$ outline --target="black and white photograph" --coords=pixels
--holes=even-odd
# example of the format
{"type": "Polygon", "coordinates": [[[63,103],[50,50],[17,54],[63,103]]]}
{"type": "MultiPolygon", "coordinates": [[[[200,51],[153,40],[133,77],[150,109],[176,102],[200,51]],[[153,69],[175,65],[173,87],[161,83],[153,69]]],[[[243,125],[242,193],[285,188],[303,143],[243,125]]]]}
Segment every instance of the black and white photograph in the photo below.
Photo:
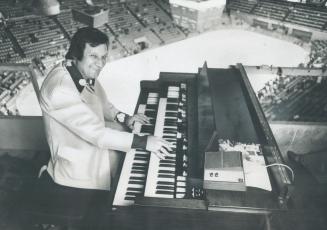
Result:
{"type": "Polygon", "coordinates": [[[325,230],[327,226],[327,0],[0,0],[0,230],[264,230],[325,230]]]}

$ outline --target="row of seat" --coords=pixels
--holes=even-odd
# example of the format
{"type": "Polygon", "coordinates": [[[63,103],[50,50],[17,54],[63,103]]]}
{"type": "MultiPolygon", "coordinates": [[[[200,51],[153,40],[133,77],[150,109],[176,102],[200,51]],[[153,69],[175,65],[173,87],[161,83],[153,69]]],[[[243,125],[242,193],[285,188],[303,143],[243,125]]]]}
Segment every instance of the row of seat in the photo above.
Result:
{"type": "Polygon", "coordinates": [[[0,26],[0,45],[1,43],[0,50],[0,63],[5,63],[17,58],[17,57],[21,57],[20,56],[13,47],[11,41],[4,30],[4,27],[0,26]]]}
{"type": "Polygon", "coordinates": [[[7,105],[18,92],[29,84],[31,80],[31,76],[25,72],[23,71],[17,71],[10,70],[6,71],[2,71],[0,74],[0,102],[1,114],[6,115],[12,115],[16,114],[15,109],[13,112],[7,105]]]}
{"type": "Polygon", "coordinates": [[[164,11],[160,9],[159,5],[156,4],[155,1],[144,0],[134,1],[128,1],[127,3],[130,9],[136,14],[139,19],[143,21],[144,24],[148,26],[156,32],[164,42],[168,42],[173,41],[177,39],[179,40],[185,38],[185,36],[175,25],[172,20],[164,11]]]}
{"type": "Polygon", "coordinates": [[[273,83],[268,84],[258,92],[258,97],[266,116],[269,120],[288,121],[300,121],[323,122],[327,122],[327,96],[327,79],[320,76],[285,76],[274,79],[273,83]]]}
{"type": "Polygon", "coordinates": [[[278,21],[283,21],[308,27],[320,30],[327,30],[326,26],[327,18],[327,9],[314,7],[304,4],[297,4],[286,1],[280,1],[262,0],[257,2],[253,2],[238,0],[230,0],[229,9],[233,11],[245,13],[274,19],[278,21]]]}
{"type": "Polygon", "coordinates": [[[23,1],[23,2],[19,1],[7,0],[0,0],[0,10],[4,15],[7,18],[14,18],[21,17],[32,14],[32,11],[25,7],[24,3],[25,3],[26,5],[27,1],[23,1]]]}
{"type": "Polygon", "coordinates": [[[311,62],[313,66],[317,66],[317,67],[325,65],[326,67],[327,63],[327,40],[313,40],[311,43],[311,51],[309,57],[310,55],[310,64],[311,62]]]}
{"type": "MultiPolygon", "coordinates": [[[[112,47],[114,51],[111,60],[134,54],[141,51],[140,45],[135,43],[135,40],[145,36],[146,47],[152,47],[159,46],[160,44],[182,39],[185,37],[184,33],[172,23],[172,19],[164,12],[152,1],[127,1],[127,4],[135,4],[141,6],[145,5],[149,12],[148,16],[137,18],[126,8],[126,4],[118,0],[113,0],[108,2],[109,14],[109,23],[103,28],[107,34],[114,37],[113,41],[117,41],[112,47]],[[139,22],[145,20],[149,21],[150,26],[146,27],[139,22]]],[[[21,17],[11,18],[8,23],[8,27],[17,41],[19,47],[15,47],[9,38],[8,43],[4,43],[4,46],[0,47],[1,62],[15,62],[20,59],[20,55],[17,51],[20,47],[23,55],[27,56],[25,60],[31,61],[34,58],[42,58],[44,53],[54,48],[64,50],[68,43],[68,40],[52,18],[42,17],[27,13],[26,17],[21,17]],[[45,52],[38,52],[35,50],[40,50],[45,52]],[[58,44],[66,45],[60,47],[58,44]]],[[[61,12],[57,17],[58,21],[70,37],[71,37],[78,28],[86,26],[78,22],[73,19],[71,9],[85,9],[87,6],[84,0],[71,1],[69,0],[64,0],[59,2],[61,3],[61,12]]],[[[168,10],[169,1],[162,1],[158,4],[165,6],[168,10]]],[[[103,1],[93,1],[94,3],[98,2],[104,4],[103,1]]],[[[8,2],[5,0],[1,0],[1,2],[8,2]]]]}

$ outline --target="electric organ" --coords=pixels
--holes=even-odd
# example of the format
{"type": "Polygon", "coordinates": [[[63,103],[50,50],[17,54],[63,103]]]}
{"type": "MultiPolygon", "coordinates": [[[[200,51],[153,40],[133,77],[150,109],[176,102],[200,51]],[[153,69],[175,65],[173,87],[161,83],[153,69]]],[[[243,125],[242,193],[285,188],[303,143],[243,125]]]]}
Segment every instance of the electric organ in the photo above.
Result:
{"type": "MultiPolygon", "coordinates": [[[[214,216],[223,213],[229,213],[268,214],[275,210],[285,210],[292,191],[292,182],[288,173],[283,167],[277,165],[283,163],[281,154],[242,65],[238,64],[227,69],[217,69],[207,68],[206,64],[196,73],[161,73],[158,81],[142,81],[140,95],[136,106],[135,113],[142,113],[150,117],[150,124],[136,127],[136,131],[143,135],[153,135],[161,137],[172,143],[173,149],[169,156],[161,161],[155,154],[135,148],[126,154],[111,200],[112,206],[115,211],[110,214],[110,224],[120,229],[137,228],[138,221],[142,219],[149,223],[154,222],[160,225],[163,219],[168,226],[174,212],[176,219],[180,215],[186,218],[187,213],[203,216],[204,223],[199,222],[203,227],[207,225],[209,230],[208,220],[213,223],[218,219],[214,216]],[[249,187],[246,191],[231,191],[203,190],[203,171],[204,151],[214,131],[222,138],[249,143],[261,144],[266,164],[278,164],[268,169],[269,177],[273,188],[271,192],[249,187]],[[153,214],[159,212],[162,218],[153,217],[148,210],[153,214]],[[125,216],[127,221],[121,221],[119,215],[125,216]]],[[[141,225],[140,229],[146,228],[141,225]]]]}

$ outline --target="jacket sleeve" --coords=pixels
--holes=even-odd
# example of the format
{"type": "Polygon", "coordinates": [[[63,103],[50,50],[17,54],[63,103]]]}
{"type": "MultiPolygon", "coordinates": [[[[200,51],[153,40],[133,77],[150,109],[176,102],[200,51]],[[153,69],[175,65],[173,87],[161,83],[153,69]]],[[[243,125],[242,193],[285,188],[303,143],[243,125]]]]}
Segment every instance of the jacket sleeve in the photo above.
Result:
{"type": "Polygon", "coordinates": [[[49,84],[41,90],[41,106],[44,112],[76,135],[88,142],[103,149],[111,149],[123,151],[129,151],[131,147],[133,139],[133,133],[123,132],[109,128],[106,128],[104,123],[89,107],[85,105],[76,89],[70,84],[65,84],[65,78],[61,78],[61,83],[49,84]]]}
{"type": "Polygon", "coordinates": [[[108,99],[106,94],[103,88],[98,81],[96,81],[95,86],[95,91],[101,99],[102,104],[103,108],[104,111],[103,111],[105,119],[105,120],[110,121],[114,121],[118,112],[120,112],[108,99]]]}

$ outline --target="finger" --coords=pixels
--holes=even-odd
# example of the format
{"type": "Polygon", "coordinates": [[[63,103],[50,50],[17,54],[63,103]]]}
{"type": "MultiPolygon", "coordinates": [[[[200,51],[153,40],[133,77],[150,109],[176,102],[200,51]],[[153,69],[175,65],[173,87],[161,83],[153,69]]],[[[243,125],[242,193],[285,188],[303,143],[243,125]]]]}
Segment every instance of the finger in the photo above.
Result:
{"type": "Polygon", "coordinates": [[[155,155],[160,159],[163,160],[166,158],[158,151],[154,151],[155,155]]]}
{"type": "Polygon", "coordinates": [[[129,128],[133,128],[134,127],[136,123],[138,123],[142,125],[144,125],[144,122],[141,122],[133,118],[131,118],[128,122],[127,124],[129,128]]]}
{"type": "Polygon", "coordinates": [[[140,113],[136,114],[139,115],[142,119],[149,120],[149,118],[144,114],[140,113]]]}
{"type": "Polygon", "coordinates": [[[145,115],[141,113],[139,113],[138,112],[137,117],[143,121],[147,122],[148,124],[150,122],[150,118],[145,115]]]}
{"type": "Polygon", "coordinates": [[[167,148],[166,150],[163,146],[160,150],[160,152],[161,152],[163,156],[169,156],[169,152],[167,150],[167,148]]]}
{"type": "Polygon", "coordinates": [[[170,151],[166,149],[165,157],[175,157],[176,156],[176,152],[174,150],[170,151]]]}
{"type": "Polygon", "coordinates": [[[168,151],[172,151],[172,148],[169,142],[165,141],[163,141],[162,144],[162,146],[168,150],[168,151]]]}
{"type": "Polygon", "coordinates": [[[137,116],[138,119],[147,123],[150,123],[150,119],[146,116],[143,114],[138,114],[138,118],[137,116]]]}
{"type": "Polygon", "coordinates": [[[176,148],[176,143],[169,143],[169,146],[172,148],[176,148]]]}
{"type": "Polygon", "coordinates": [[[150,123],[146,120],[142,118],[134,116],[132,119],[132,122],[140,122],[142,124],[146,124],[150,123]]]}

